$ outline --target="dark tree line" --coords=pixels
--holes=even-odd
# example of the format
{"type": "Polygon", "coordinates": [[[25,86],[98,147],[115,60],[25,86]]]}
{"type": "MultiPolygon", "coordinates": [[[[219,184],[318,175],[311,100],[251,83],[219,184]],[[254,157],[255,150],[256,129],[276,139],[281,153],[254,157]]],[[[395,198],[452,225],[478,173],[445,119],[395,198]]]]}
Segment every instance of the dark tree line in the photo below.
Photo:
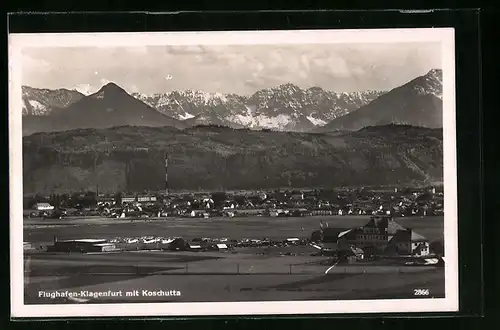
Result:
{"type": "Polygon", "coordinates": [[[50,204],[56,208],[86,208],[95,206],[97,203],[97,197],[96,192],[88,191],[86,192],[77,192],[69,194],[53,194],[46,196],[38,194],[31,196],[25,197],[23,203],[24,208],[33,208],[36,203],[41,203],[45,202],[50,204]]]}

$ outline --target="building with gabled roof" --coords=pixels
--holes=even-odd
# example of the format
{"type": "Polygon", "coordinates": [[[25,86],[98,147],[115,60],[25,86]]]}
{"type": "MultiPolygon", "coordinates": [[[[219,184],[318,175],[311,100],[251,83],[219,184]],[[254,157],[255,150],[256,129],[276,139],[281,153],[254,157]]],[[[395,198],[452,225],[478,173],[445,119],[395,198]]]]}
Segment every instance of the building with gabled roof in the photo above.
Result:
{"type": "Polygon", "coordinates": [[[223,243],[209,243],[211,244],[207,244],[206,247],[207,250],[218,251],[224,251],[228,250],[228,248],[227,244],[223,243]]]}
{"type": "Polygon", "coordinates": [[[353,246],[351,246],[350,249],[353,254],[359,259],[362,260],[364,257],[364,251],[361,249],[357,247],[353,246]]]}
{"type": "Polygon", "coordinates": [[[313,232],[311,239],[314,242],[319,242],[323,249],[328,250],[347,251],[353,248],[360,249],[368,255],[372,254],[393,253],[411,255],[424,256],[429,254],[429,242],[426,238],[410,229],[405,228],[393,220],[390,216],[381,215],[375,215],[363,226],[349,229],[331,228],[326,228],[313,232]]]}
{"type": "Polygon", "coordinates": [[[402,229],[398,230],[388,243],[387,252],[390,252],[398,254],[407,255],[424,256],[429,255],[430,251],[430,246],[429,242],[426,238],[410,229],[411,228],[406,229],[402,229]]]}
{"type": "Polygon", "coordinates": [[[44,202],[39,202],[35,204],[34,205],[34,209],[38,210],[39,211],[54,210],[54,206],[51,205],[51,204],[44,202]]]}
{"type": "Polygon", "coordinates": [[[338,228],[328,227],[329,228],[324,228],[320,230],[314,231],[311,236],[311,241],[318,243],[322,251],[338,251],[338,240],[339,234],[346,230],[342,228],[338,228]]]}

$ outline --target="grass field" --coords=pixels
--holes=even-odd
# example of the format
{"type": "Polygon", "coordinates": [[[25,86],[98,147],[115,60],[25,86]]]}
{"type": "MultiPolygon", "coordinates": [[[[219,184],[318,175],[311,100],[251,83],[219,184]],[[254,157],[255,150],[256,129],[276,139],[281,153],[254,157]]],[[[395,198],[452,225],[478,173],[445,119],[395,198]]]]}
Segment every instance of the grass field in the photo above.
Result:
{"type": "MultiPolygon", "coordinates": [[[[257,238],[284,239],[290,237],[309,238],[313,231],[319,229],[320,219],[328,222],[330,227],[344,228],[346,229],[363,225],[369,220],[369,216],[320,216],[316,217],[304,217],[270,218],[266,217],[222,218],[195,219],[187,218],[174,218],[152,219],[148,222],[141,220],[132,221],[124,219],[97,218],[57,219],[24,219],[24,241],[31,242],[51,242],[56,235],[61,239],[131,237],[148,235],[170,237],[177,236],[189,239],[196,237],[224,237],[232,239],[257,238]]],[[[412,228],[431,241],[443,239],[443,217],[413,217],[409,218],[399,218],[395,220],[405,227],[412,228]]]]}
{"type": "MultiPolygon", "coordinates": [[[[144,251],[96,254],[58,254],[43,252],[25,253],[25,304],[62,302],[57,299],[40,297],[40,292],[68,290],[78,292],[85,290],[93,292],[147,290],[179,290],[182,296],[156,297],[145,296],[123,297],[101,297],[97,299],[86,299],[88,303],[98,302],[233,301],[286,300],[316,300],[414,298],[413,290],[418,288],[429,289],[429,297],[443,297],[445,284],[443,268],[425,267],[407,267],[400,264],[372,264],[359,262],[353,265],[333,265],[327,257],[310,257],[311,247],[293,247],[293,252],[287,248],[275,248],[264,255],[259,254],[264,248],[238,248],[235,252],[164,252],[144,251]],[[294,256],[279,256],[284,251],[298,253],[294,256]]],[[[24,223],[24,241],[48,244],[56,235],[60,239],[131,237],[151,235],[169,237],[178,236],[190,239],[197,237],[226,237],[230,239],[259,238],[283,239],[289,237],[309,238],[313,230],[318,230],[320,220],[327,220],[330,227],[349,228],[364,225],[369,217],[333,217],[272,218],[255,217],[194,219],[174,218],[130,221],[122,219],[90,218],[84,219],[26,219],[24,223]]],[[[410,227],[431,240],[443,240],[443,217],[438,217],[396,219],[404,227],[410,227]]]]}
{"type": "Polygon", "coordinates": [[[181,296],[171,297],[153,297],[141,295],[133,297],[103,297],[92,299],[86,299],[88,303],[97,302],[159,302],[172,301],[187,302],[278,300],[343,299],[377,299],[382,294],[390,298],[412,298],[414,288],[425,288],[430,290],[430,297],[444,297],[444,273],[442,268],[426,267],[405,267],[401,265],[389,265],[357,264],[331,267],[320,262],[328,260],[324,257],[274,256],[258,256],[250,254],[178,252],[148,252],[144,251],[109,254],[72,255],[44,254],[27,255],[25,261],[25,304],[61,302],[51,298],[40,297],[40,292],[66,291],[77,292],[105,292],[109,291],[118,292],[169,290],[181,291],[181,296]]]}

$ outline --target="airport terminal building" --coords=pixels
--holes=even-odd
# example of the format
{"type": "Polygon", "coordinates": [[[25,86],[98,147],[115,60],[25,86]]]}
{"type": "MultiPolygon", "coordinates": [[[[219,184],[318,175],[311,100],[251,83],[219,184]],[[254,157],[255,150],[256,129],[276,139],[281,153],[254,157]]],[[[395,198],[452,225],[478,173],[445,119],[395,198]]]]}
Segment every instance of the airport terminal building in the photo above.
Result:
{"type": "Polygon", "coordinates": [[[314,232],[311,239],[313,241],[320,242],[323,250],[340,252],[354,249],[362,249],[366,255],[400,255],[425,256],[430,254],[429,242],[426,238],[409,228],[405,228],[398,224],[390,216],[372,216],[369,222],[363,226],[349,229],[327,228],[314,232]]]}

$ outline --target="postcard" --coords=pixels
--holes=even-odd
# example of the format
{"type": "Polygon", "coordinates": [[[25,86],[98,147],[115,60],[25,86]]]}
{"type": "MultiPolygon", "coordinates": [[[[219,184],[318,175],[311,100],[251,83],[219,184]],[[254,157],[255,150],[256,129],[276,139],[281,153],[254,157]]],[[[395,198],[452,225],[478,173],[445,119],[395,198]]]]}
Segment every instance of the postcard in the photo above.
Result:
{"type": "Polygon", "coordinates": [[[414,29],[313,30],[190,32],[9,34],[9,108],[11,301],[12,317],[255,315],[446,312],[458,310],[458,261],[454,30],[450,28],[414,29]]]}

